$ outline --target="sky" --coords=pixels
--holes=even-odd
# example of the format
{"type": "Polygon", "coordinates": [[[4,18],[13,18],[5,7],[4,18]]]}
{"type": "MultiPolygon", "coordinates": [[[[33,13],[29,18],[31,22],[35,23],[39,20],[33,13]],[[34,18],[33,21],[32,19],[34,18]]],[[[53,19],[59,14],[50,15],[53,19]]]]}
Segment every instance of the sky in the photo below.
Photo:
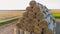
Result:
{"type": "MultiPolygon", "coordinates": [[[[25,10],[26,7],[29,6],[29,2],[32,0],[0,0],[0,10],[25,10]]],[[[35,1],[40,3],[44,5],[49,9],[60,9],[60,0],[35,0],[35,1]]]]}

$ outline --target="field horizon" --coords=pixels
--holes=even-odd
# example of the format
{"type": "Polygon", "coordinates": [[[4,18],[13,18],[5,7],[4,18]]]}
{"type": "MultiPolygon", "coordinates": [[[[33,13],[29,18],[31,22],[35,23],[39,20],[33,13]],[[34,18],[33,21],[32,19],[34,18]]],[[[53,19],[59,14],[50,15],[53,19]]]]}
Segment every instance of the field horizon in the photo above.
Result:
{"type": "MultiPolygon", "coordinates": [[[[0,10],[0,17],[6,17],[17,16],[22,16],[25,11],[26,10],[0,10]]],[[[60,18],[60,10],[50,10],[53,16],[59,16],[60,18]]]]}

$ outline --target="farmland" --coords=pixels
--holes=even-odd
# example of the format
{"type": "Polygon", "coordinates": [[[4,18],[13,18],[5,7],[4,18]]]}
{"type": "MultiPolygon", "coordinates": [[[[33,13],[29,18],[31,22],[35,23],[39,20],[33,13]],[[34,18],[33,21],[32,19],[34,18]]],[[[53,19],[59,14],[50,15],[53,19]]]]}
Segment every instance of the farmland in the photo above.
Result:
{"type": "Polygon", "coordinates": [[[56,18],[60,18],[60,10],[51,10],[52,15],[56,18]]]}
{"type": "MultiPolygon", "coordinates": [[[[0,20],[8,19],[14,17],[14,16],[18,16],[18,17],[22,16],[25,11],[23,10],[0,10],[0,20]]],[[[52,14],[55,18],[60,18],[60,10],[50,10],[52,14]]]]}

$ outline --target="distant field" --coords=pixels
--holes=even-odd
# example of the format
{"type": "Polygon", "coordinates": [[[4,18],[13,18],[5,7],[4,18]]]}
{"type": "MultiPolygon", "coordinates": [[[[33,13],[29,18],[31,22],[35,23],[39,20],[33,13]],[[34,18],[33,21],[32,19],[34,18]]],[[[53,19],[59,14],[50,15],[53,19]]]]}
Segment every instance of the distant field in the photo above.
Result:
{"type": "Polygon", "coordinates": [[[57,10],[51,10],[52,13],[60,13],[60,10],[56,9],[57,10]]]}
{"type": "MultiPolygon", "coordinates": [[[[0,12],[0,16],[7,17],[18,16],[22,16],[25,11],[23,10],[1,10],[0,12]]],[[[51,10],[52,15],[57,18],[60,18],[60,10],[51,10]]]]}

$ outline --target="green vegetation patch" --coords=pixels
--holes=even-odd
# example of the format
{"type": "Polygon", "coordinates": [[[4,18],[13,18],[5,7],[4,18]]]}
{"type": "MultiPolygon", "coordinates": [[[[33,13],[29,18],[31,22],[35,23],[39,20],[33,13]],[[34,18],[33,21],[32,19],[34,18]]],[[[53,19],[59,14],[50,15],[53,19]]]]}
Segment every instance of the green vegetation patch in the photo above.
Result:
{"type": "Polygon", "coordinates": [[[56,18],[60,18],[60,13],[53,13],[53,16],[56,18]]]}
{"type": "Polygon", "coordinates": [[[18,20],[20,18],[18,18],[8,21],[0,23],[0,26],[2,26],[13,22],[18,20]]]}

